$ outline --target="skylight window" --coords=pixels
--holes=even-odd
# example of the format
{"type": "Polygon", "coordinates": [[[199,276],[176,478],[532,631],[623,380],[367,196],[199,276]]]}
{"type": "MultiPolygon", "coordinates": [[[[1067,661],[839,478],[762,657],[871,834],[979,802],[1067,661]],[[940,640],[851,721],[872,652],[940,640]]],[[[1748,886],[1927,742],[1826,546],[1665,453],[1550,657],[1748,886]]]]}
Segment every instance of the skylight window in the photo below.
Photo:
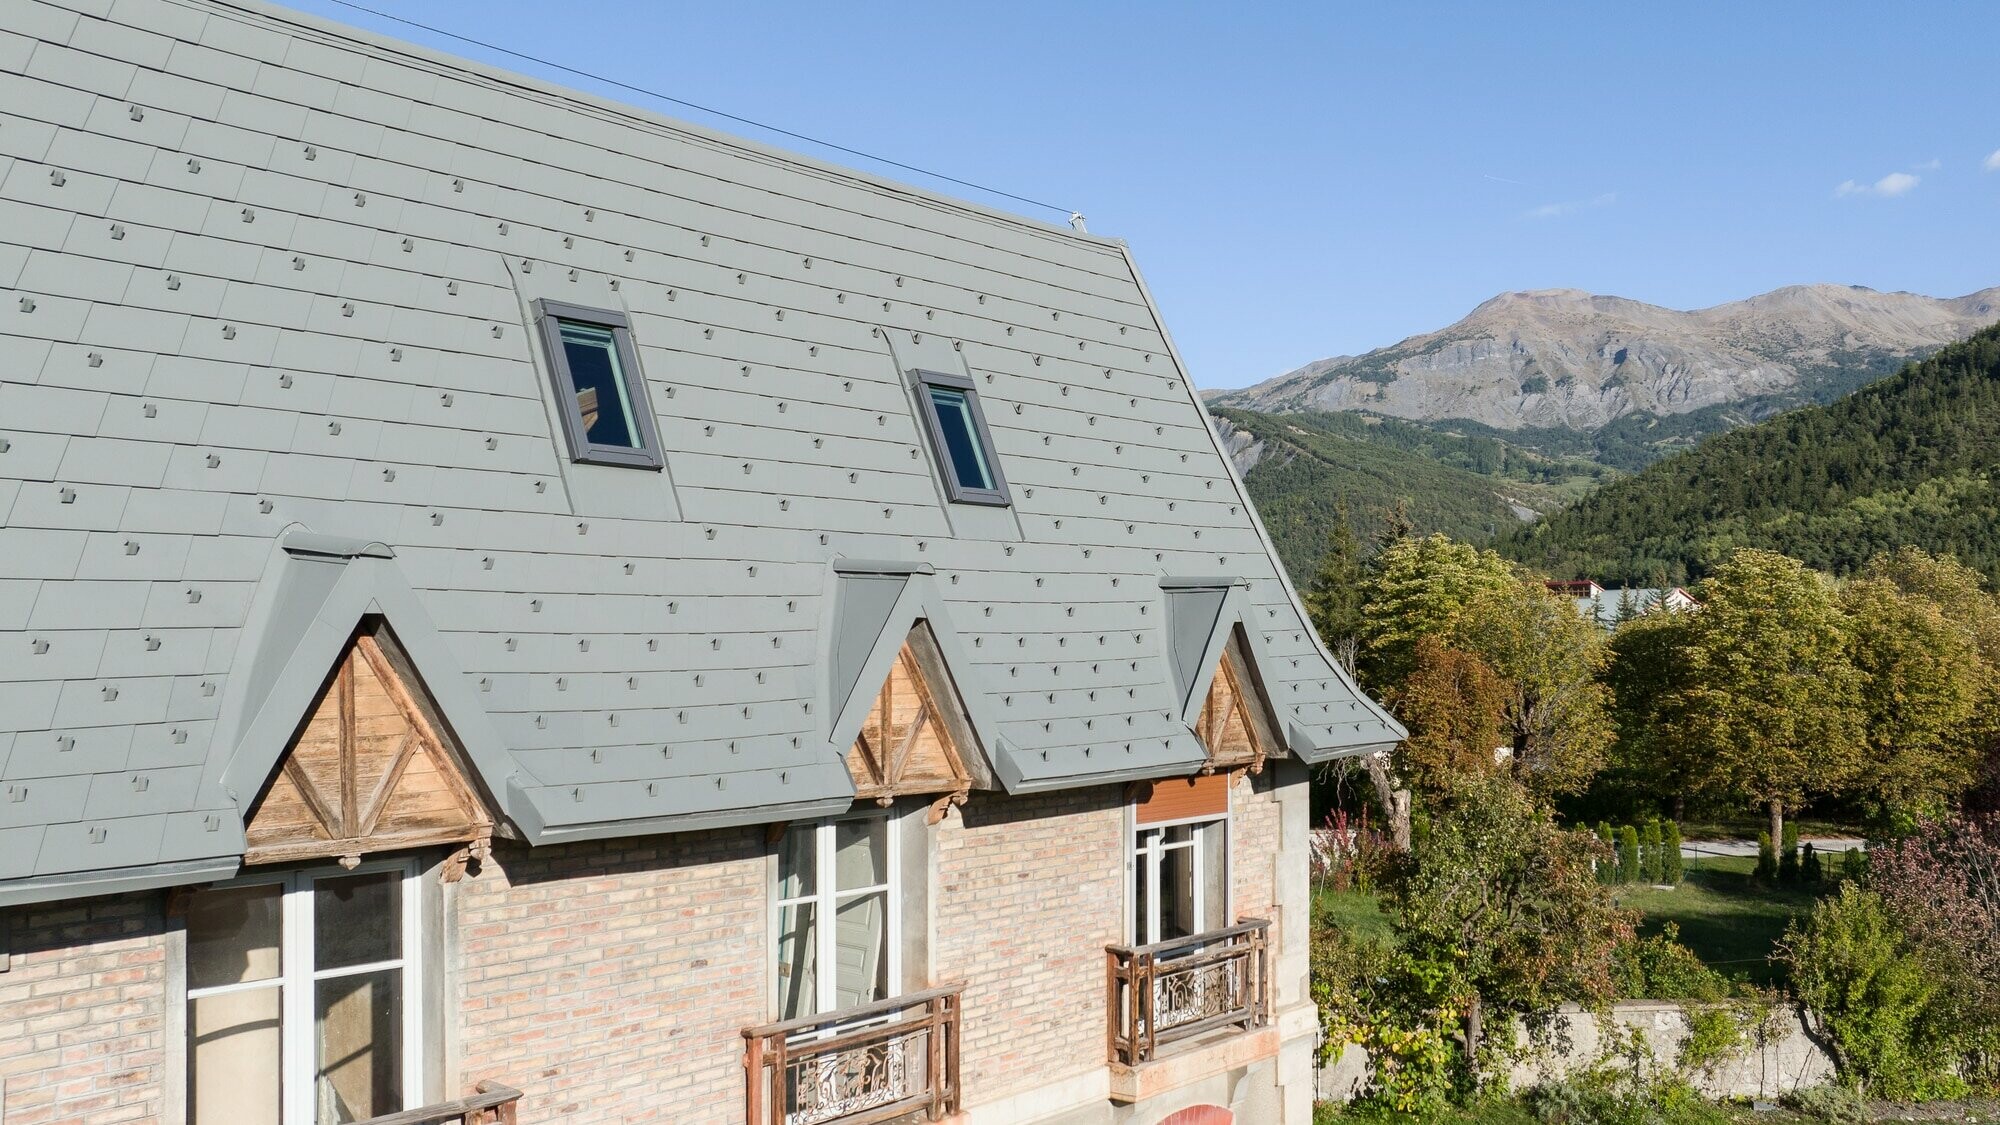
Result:
{"type": "Polygon", "coordinates": [[[537,313],[572,461],[658,469],[662,464],[656,429],[626,315],[620,312],[575,306],[553,301],[537,301],[537,313]]]}
{"type": "Polygon", "coordinates": [[[920,410],[951,502],[1005,506],[1010,503],[1005,478],[993,450],[993,446],[972,380],[963,376],[922,370],[914,372],[920,397],[920,410]]]}

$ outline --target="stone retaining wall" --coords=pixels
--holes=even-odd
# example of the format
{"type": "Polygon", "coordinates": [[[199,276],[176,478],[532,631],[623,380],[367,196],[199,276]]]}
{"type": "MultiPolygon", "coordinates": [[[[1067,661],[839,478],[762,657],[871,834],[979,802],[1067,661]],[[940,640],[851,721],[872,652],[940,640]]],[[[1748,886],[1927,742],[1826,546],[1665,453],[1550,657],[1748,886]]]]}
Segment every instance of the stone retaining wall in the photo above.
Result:
{"type": "MultiPolygon", "coordinates": [[[[1770,1034],[1739,1057],[1691,1078],[1696,1088],[1709,1097],[1773,1098],[1793,1090],[1831,1083],[1836,1075],[1831,1057],[1805,1034],[1802,1013],[1795,1005],[1783,1005],[1765,1023],[1770,1034]]],[[[1527,1088],[1556,1077],[1590,1068],[1600,1059],[1604,1042],[1599,1016],[1567,1005],[1558,1017],[1558,1040],[1566,1049],[1527,1058],[1518,1063],[1509,1076],[1514,1088],[1527,1088]]],[[[1624,1028],[1637,1029],[1660,1065],[1673,1066],[1688,1035],[1688,1014],[1681,1004],[1663,1001],[1627,1001],[1614,1005],[1609,1018],[1624,1028]]],[[[1349,1101],[1365,1087],[1369,1061],[1366,1050],[1350,1043],[1336,1060],[1320,1066],[1316,1074],[1316,1093],[1321,1100],[1349,1101]]]]}

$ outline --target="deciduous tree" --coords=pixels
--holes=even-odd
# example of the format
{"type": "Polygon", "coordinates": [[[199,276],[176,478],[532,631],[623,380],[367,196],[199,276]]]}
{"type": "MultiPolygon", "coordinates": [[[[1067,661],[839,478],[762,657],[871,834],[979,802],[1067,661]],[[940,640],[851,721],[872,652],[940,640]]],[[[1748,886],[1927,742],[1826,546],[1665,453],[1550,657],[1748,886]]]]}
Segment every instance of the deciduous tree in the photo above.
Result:
{"type": "Polygon", "coordinates": [[[1859,770],[1863,727],[1858,696],[1860,679],[1849,657],[1845,623],[1828,580],[1793,559],[1765,550],[1738,550],[1698,590],[1703,608],[1689,616],[1686,643],[1679,649],[1685,664],[1683,683],[1662,704],[1666,736],[1679,741],[1691,766],[1691,782],[1714,793],[1747,797],[1768,809],[1773,840],[1782,839],[1785,811],[1810,795],[1839,793],[1859,770]]]}

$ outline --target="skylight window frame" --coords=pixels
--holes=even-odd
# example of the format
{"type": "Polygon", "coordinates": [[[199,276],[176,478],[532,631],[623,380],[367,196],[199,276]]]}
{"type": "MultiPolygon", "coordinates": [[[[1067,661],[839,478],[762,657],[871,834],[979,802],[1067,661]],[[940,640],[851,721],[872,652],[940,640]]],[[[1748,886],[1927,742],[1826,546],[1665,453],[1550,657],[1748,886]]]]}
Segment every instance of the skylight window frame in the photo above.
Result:
{"type": "Polygon", "coordinates": [[[961,375],[914,368],[909,374],[917,392],[919,413],[949,502],[997,507],[1011,507],[1011,497],[1002,466],[986,420],[974,379],[961,375]],[[956,464],[945,440],[943,422],[931,393],[933,386],[964,393],[973,427],[973,436],[980,446],[992,484],[990,488],[969,488],[959,481],[956,464]]]}
{"type": "Polygon", "coordinates": [[[644,373],[640,366],[628,315],[619,311],[541,299],[533,304],[571,462],[657,470],[664,469],[664,460],[644,373]],[[607,330],[612,334],[624,390],[642,448],[591,442],[577,400],[576,387],[560,332],[564,322],[607,330]]]}

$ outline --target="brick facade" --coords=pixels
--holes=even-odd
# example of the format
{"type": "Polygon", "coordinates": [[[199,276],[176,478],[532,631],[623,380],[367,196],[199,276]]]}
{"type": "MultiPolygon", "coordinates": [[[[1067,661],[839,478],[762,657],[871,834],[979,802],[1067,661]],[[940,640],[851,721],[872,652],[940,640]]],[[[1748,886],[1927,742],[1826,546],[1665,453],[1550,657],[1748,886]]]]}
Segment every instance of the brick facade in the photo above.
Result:
{"type": "Polygon", "coordinates": [[[1126,842],[1121,788],[1104,787],[1032,798],[978,796],[939,828],[936,856],[938,895],[933,976],[940,981],[964,980],[967,1018],[961,1064],[968,1103],[985,1102],[1102,1064],[1105,1052],[1105,945],[1122,941],[1126,842]]]}
{"type": "Polygon", "coordinates": [[[13,909],[0,922],[7,929],[8,971],[0,974],[0,1121],[8,1125],[53,1125],[57,1123],[150,1121],[159,1118],[166,1090],[167,950],[160,892],[114,896],[13,909]]]}
{"type": "MultiPolygon", "coordinates": [[[[521,1121],[739,1123],[743,1113],[742,1029],[768,1020],[769,845],[762,827],[534,848],[505,843],[445,896],[447,983],[443,1014],[452,1042],[444,1083],[448,1097],[485,1078],[522,1088],[521,1121]]],[[[975,1109],[1105,1066],[1104,945],[1123,941],[1129,840],[1124,787],[1106,786],[1033,797],[979,794],[928,833],[931,864],[929,981],[965,981],[962,1073],[967,1105],[975,1109]]],[[[4,1125],[177,1120],[180,1066],[178,972],[168,952],[179,947],[159,892],[86,900],[14,912],[11,971],[0,975],[0,1075],[4,1125]]],[[[1280,837],[1277,792],[1270,774],[1231,786],[1232,868],[1237,915],[1270,915],[1280,837]]]]}
{"type": "Polygon", "coordinates": [[[743,1113],[742,1029],[766,1020],[765,936],[769,898],[763,829],[757,828],[528,849],[501,847],[478,874],[459,883],[460,1066],[466,1085],[488,1077],[522,1088],[521,1122],[741,1122],[743,1113]]]}

